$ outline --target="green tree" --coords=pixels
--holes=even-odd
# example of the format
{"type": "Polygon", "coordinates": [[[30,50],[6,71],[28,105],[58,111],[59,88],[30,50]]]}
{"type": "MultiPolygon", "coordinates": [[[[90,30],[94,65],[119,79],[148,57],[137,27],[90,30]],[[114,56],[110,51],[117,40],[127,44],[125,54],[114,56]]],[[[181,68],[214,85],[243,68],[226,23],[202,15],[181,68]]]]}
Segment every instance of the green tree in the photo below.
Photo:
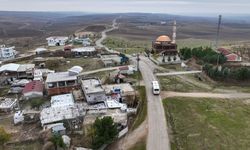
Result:
{"type": "Polygon", "coordinates": [[[65,148],[66,147],[65,143],[64,143],[61,135],[57,134],[53,134],[53,135],[50,140],[54,145],[55,146],[55,150],[59,149],[58,148],[58,147],[65,148]]]}
{"type": "Polygon", "coordinates": [[[93,126],[94,130],[94,138],[92,144],[94,149],[98,149],[99,148],[103,145],[106,144],[111,143],[118,135],[117,125],[116,125],[111,117],[104,117],[101,119],[97,118],[95,121],[93,126]]]}
{"type": "Polygon", "coordinates": [[[0,127],[0,145],[1,145],[3,149],[5,148],[3,148],[5,143],[10,140],[10,134],[9,134],[5,131],[3,127],[0,127]]]}

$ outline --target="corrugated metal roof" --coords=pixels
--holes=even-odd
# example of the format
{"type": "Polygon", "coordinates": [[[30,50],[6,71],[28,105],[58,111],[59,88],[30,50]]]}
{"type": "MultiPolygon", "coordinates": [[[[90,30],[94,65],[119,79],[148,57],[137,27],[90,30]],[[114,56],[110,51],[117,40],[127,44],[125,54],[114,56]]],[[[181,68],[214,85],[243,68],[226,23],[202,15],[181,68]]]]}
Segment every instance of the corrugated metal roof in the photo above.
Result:
{"type": "Polygon", "coordinates": [[[6,64],[0,67],[0,72],[9,71],[13,72],[17,72],[18,69],[20,65],[18,64],[12,63],[8,63],[10,64],[6,64]]]}
{"type": "Polygon", "coordinates": [[[77,80],[77,76],[76,75],[72,76],[69,75],[69,72],[58,72],[56,73],[49,73],[47,76],[46,83],[57,82],[62,81],[66,81],[77,80]]]}

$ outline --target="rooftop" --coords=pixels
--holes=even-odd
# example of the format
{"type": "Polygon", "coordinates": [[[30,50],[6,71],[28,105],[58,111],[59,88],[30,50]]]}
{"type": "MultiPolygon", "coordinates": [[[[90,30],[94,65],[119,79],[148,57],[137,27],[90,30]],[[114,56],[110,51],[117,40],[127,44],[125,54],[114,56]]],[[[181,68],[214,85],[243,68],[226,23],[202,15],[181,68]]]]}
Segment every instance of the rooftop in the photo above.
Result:
{"type": "Polygon", "coordinates": [[[69,106],[73,106],[74,104],[74,99],[72,94],[62,94],[64,95],[60,95],[52,96],[51,99],[51,107],[56,107],[69,106]]]}
{"type": "Polygon", "coordinates": [[[17,71],[20,65],[18,64],[12,63],[8,63],[10,64],[6,64],[0,67],[0,72],[8,71],[15,72],[17,71]]]}
{"type": "Polygon", "coordinates": [[[108,93],[113,90],[118,89],[120,89],[122,93],[125,92],[134,92],[135,91],[133,87],[128,83],[124,83],[122,84],[117,84],[103,85],[103,87],[106,93],[108,93]]]}
{"type": "Polygon", "coordinates": [[[81,48],[75,48],[71,50],[74,52],[92,52],[96,51],[95,47],[79,47],[81,48]]]}
{"type": "Polygon", "coordinates": [[[169,36],[165,35],[161,35],[163,36],[159,36],[156,40],[156,42],[171,42],[171,38],[170,40],[169,36]]]}
{"type": "Polygon", "coordinates": [[[8,109],[12,107],[17,103],[17,99],[6,98],[5,100],[1,101],[0,102],[0,109],[8,109]]]}
{"type": "Polygon", "coordinates": [[[43,83],[40,81],[34,81],[36,80],[32,81],[26,84],[22,92],[24,95],[24,93],[33,92],[43,92],[43,83]]]}
{"type": "Polygon", "coordinates": [[[84,88],[83,90],[88,94],[90,93],[94,93],[103,92],[104,90],[99,79],[95,78],[92,78],[88,79],[84,79],[81,81],[84,88]]]}
{"type": "Polygon", "coordinates": [[[69,73],[70,72],[58,72],[56,73],[49,73],[47,76],[46,83],[57,82],[62,81],[66,81],[77,80],[77,76],[75,75],[70,76],[69,73]]]}
{"type": "Polygon", "coordinates": [[[46,40],[56,39],[61,40],[68,40],[68,37],[64,36],[54,36],[46,38],[46,40]]]}
{"type": "Polygon", "coordinates": [[[79,117],[84,116],[86,112],[82,109],[78,107],[75,105],[71,106],[67,106],[57,107],[51,107],[43,109],[40,114],[40,118],[42,126],[46,124],[48,124],[60,121],[65,120],[73,119],[79,117]]]}
{"type": "Polygon", "coordinates": [[[17,72],[24,72],[28,70],[33,70],[35,68],[35,64],[21,64],[17,70],[17,72]]]}

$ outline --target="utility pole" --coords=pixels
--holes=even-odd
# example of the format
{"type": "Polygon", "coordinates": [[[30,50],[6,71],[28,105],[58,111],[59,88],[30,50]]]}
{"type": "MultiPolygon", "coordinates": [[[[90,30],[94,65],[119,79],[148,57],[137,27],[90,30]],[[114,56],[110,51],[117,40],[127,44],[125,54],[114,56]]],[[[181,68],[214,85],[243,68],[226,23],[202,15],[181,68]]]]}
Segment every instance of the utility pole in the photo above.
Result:
{"type": "Polygon", "coordinates": [[[218,49],[219,39],[220,30],[221,26],[222,15],[219,15],[218,25],[216,37],[216,41],[215,48],[218,49]]]}
{"type": "Polygon", "coordinates": [[[139,66],[140,57],[138,56],[140,56],[138,52],[137,56],[137,60],[136,58],[137,62],[137,66],[138,78],[138,85],[139,83],[138,88],[140,85],[140,77],[139,79],[140,75],[139,66]]]}
{"type": "MultiPolygon", "coordinates": [[[[222,15],[219,15],[218,25],[216,39],[216,44],[215,47],[217,51],[218,48],[219,40],[219,36],[221,25],[222,15]]],[[[220,55],[218,53],[217,60],[217,67],[219,64],[219,59],[220,55]]]]}

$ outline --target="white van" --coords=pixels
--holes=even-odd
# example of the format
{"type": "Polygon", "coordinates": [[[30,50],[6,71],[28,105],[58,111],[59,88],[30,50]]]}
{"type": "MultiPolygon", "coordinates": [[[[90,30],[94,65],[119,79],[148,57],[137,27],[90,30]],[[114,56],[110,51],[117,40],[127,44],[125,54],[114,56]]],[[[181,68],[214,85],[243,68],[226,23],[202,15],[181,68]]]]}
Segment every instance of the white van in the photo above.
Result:
{"type": "Polygon", "coordinates": [[[152,90],[154,95],[159,95],[160,93],[160,87],[158,81],[152,81],[152,90]]]}

